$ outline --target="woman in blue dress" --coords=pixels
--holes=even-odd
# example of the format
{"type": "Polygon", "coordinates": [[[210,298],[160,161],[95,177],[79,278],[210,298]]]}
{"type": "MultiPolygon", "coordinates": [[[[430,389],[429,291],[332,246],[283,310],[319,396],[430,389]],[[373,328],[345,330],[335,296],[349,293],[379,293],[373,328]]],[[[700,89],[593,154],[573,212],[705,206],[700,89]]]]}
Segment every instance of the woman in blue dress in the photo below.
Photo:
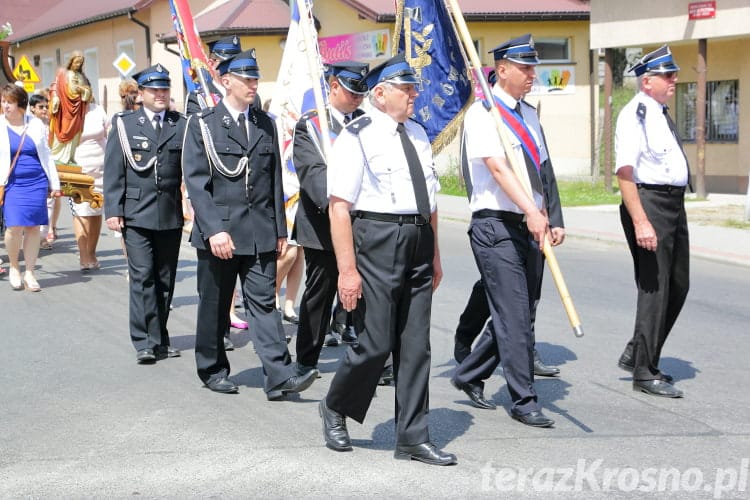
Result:
{"type": "Polygon", "coordinates": [[[5,185],[4,214],[6,228],[5,243],[10,265],[8,276],[11,287],[15,290],[41,291],[40,287],[34,275],[34,271],[40,244],[39,226],[48,223],[46,200],[50,195],[60,196],[60,183],[54,161],[50,153],[45,125],[40,119],[25,115],[29,97],[24,89],[8,83],[0,93],[0,105],[4,114],[0,117],[0,184],[5,185]],[[25,272],[21,275],[19,264],[19,252],[23,249],[25,272]],[[15,164],[11,172],[11,164],[17,155],[15,164]]]}

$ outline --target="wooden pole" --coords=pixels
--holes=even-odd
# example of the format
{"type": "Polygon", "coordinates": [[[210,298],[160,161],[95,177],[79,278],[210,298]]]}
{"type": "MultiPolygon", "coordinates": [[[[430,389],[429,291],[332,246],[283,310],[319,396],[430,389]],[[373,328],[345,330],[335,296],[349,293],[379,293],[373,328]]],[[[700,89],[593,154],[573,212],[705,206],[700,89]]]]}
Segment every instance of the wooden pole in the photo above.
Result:
{"type": "Polygon", "coordinates": [[[299,26],[302,33],[306,49],[314,99],[319,119],[321,132],[321,143],[325,161],[330,157],[331,144],[328,123],[328,114],[322,92],[321,86],[322,76],[319,55],[317,45],[312,39],[313,21],[311,10],[307,5],[307,0],[297,0],[298,11],[300,16],[299,26]]]}
{"type": "MultiPolygon", "coordinates": [[[[459,6],[456,0],[448,0],[458,33],[470,62],[475,71],[484,95],[484,105],[493,118],[509,164],[530,199],[533,199],[530,183],[525,167],[521,167],[516,157],[511,153],[513,149],[500,114],[492,99],[492,94],[482,71],[481,63],[459,6]]],[[[561,272],[560,268],[552,247],[545,236],[542,245],[542,250],[565,309],[576,337],[582,337],[584,333],[577,313],[561,272]]]]}

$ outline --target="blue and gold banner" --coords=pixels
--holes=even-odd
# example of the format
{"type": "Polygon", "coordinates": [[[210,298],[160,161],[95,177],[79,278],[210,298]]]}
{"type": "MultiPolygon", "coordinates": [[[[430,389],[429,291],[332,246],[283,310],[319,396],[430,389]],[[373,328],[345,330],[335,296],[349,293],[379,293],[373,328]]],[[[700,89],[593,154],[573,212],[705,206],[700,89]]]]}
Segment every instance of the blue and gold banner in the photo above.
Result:
{"type": "Polygon", "coordinates": [[[415,119],[424,126],[432,145],[433,153],[437,153],[451,141],[459,129],[464,112],[473,101],[473,84],[469,75],[468,65],[449,13],[443,0],[398,0],[394,36],[394,53],[404,52],[407,60],[417,74],[419,95],[415,103],[415,119]]]}

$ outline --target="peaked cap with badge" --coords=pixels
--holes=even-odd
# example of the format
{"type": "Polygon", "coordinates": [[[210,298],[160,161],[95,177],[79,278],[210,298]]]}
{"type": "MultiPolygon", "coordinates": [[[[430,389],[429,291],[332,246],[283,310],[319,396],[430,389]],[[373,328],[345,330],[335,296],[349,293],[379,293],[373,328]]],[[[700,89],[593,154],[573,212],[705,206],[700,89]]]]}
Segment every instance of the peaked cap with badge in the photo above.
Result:
{"type": "Polygon", "coordinates": [[[679,71],[679,67],[674,61],[669,46],[666,43],[659,48],[641,57],[628,71],[634,72],[636,76],[640,76],[646,73],[660,74],[679,71]]]}
{"type": "Polygon", "coordinates": [[[238,35],[231,35],[233,36],[226,37],[210,43],[209,46],[210,56],[223,61],[233,56],[242,52],[240,41],[238,35]]]}
{"type": "Polygon", "coordinates": [[[538,53],[535,48],[531,34],[526,34],[507,41],[488,51],[488,53],[493,53],[495,61],[508,60],[519,64],[534,65],[539,64],[538,53]]]}
{"type": "Polygon", "coordinates": [[[365,77],[366,84],[370,90],[379,84],[385,82],[411,84],[417,84],[416,74],[413,68],[406,61],[404,53],[399,53],[370,70],[365,77]]]}
{"type": "Polygon", "coordinates": [[[260,74],[256,56],[256,50],[252,48],[228,58],[219,64],[218,69],[220,76],[229,73],[244,78],[260,79],[260,74]]]}
{"type": "Polygon", "coordinates": [[[369,69],[368,64],[351,61],[342,61],[327,65],[326,70],[326,75],[331,75],[335,76],[341,85],[350,92],[358,95],[362,95],[366,94],[368,90],[368,86],[365,80],[369,69]]]}
{"type": "Polygon", "coordinates": [[[156,64],[133,75],[133,78],[137,83],[139,87],[154,88],[170,88],[171,84],[171,79],[168,71],[160,64],[156,64]]]}

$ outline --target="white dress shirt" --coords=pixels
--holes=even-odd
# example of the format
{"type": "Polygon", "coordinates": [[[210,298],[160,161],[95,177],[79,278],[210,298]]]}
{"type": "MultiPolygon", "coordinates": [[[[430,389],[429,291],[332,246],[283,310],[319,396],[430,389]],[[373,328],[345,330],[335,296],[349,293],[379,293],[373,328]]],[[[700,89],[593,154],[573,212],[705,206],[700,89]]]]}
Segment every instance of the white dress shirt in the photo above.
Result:
{"type": "MultiPolygon", "coordinates": [[[[470,201],[470,211],[475,212],[482,209],[503,210],[522,214],[523,212],[507,195],[493,177],[483,158],[497,157],[505,158],[505,154],[495,122],[491,115],[484,107],[481,101],[477,101],[469,109],[464,120],[464,130],[466,146],[466,154],[470,164],[470,172],[473,189],[470,201]]],[[[525,161],[521,142],[508,126],[504,125],[512,146],[512,152],[525,172],[525,161]]],[[[501,89],[498,85],[494,85],[491,92],[512,109],[516,106],[517,101],[501,89]]],[[[534,200],[537,207],[541,209],[543,205],[542,196],[534,191],[534,200]]],[[[530,132],[538,147],[541,147],[541,142],[534,130],[529,127],[530,132]]]]}
{"type": "MultiPolygon", "coordinates": [[[[355,124],[368,117],[372,122],[363,127],[357,135],[344,128],[333,145],[327,169],[328,194],[351,202],[354,210],[399,214],[418,214],[417,206],[406,157],[396,128],[398,123],[387,114],[374,108],[350,123],[355,124]]],[[[431,213],[436,210],[436,194],[439,189],[439,182],[434,169],[431,147],[424,129],[416,122],[407,119],[405,126],[408,137],[412,142],[419,157],[426,181],[431,213]]]]}
{"type": "Polygon", "coordinates": [[[640,91],[621,111],[617,120],[615,140],[616,156],[616,171],[625,166],[632,166],[634,182],[639,183],[680,186],[685,186],[688,181],[688,169],[685,157],[663,114],[663,106],[654,99],[640,91]],[[638,115],[638,106],[641,102],[645,107],[645,117],[642,121],[638,115]]]}

